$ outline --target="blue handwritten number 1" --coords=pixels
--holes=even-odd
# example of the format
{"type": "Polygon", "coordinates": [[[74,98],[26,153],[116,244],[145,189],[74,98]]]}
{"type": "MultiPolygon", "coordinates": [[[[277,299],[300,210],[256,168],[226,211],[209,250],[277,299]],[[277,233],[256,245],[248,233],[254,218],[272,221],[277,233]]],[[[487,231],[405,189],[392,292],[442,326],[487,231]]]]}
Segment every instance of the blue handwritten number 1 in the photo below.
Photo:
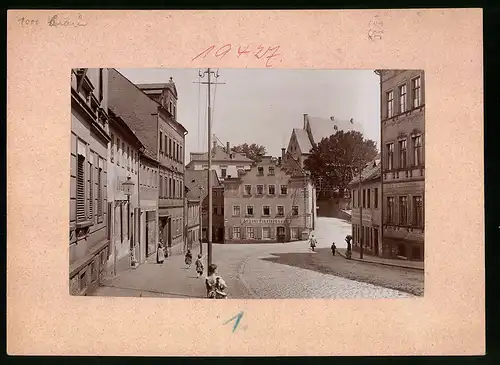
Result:
{"type": "Polygon", "coordinates": [[[230,322],[235,319],[236,319],[235,323],[233,327],[233,331],[231,332],[235,332],[236,329],[240,321],[243,316],[244,312],[242,311],[235,316],[230,319],[224,323],[224,325],[230,322]]]}

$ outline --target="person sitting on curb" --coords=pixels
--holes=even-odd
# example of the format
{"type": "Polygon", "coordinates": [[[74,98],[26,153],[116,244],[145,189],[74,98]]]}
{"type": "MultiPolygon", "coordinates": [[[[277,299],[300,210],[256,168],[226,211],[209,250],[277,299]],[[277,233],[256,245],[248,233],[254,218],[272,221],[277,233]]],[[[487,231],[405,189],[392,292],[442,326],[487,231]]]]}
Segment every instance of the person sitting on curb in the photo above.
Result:
{"type": "Polygon", "coordinates": [[[212,299],[226,299],[228,294],[223,291],[227,288],[225,281],[218,275],[217,270],[217,265],[211,264],[208,268],[208,275],[205,282],[207,291],[207,298],[212,299]]]}

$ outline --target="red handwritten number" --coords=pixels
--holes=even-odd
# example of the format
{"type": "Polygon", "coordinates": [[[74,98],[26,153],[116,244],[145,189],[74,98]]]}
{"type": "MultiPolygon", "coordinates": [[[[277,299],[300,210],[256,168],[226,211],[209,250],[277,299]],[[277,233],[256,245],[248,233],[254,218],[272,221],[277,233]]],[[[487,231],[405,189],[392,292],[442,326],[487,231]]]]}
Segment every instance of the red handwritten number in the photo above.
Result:
{"type": "Polygon", "coordinates": [[[231,44],[227,44],[223,46],[216,52],[215,56],[220,58],[221,59],[232,49],[231,44]],[[228,50],[223,50],[225,48],[228,50]],[[222,49],[222,53],[221,51],[222,49]]]}
{"type": "Polygon", "coordinates": [[[242,52],[241,47],[240,45],[238,48],[238,58],[243,54],[247,54],[251,52],[249,51],[248,50],[249,47],[247,45],[246,47],[242,52]]]}
{"type": "Polygon", "coordinates": [[[215,48],[215,45],[212,45],[201,53],[197,55],[197,56],[192,59],[192,61],[193,61],[203,55],[203,59],[204,58],[215,48]]]}
{"type": "MultiPolygon", "coordinates": [[[[269,46],[268,51],[271,51],[272,53],[271,55],[266,57],[267,59],[266,63],[266,67],[272,67],[271,60],[276,57],[281,55],[282,54],[277,54],[278,49],[279,51],[280,46],[276,46],[274,47],[270,48],[269,46]]],[[[267,51],[266,52],[267,54],[267,51]]]]}
{"type": "Polygon", "coordinates": [[[258,48],[258,50],[256,54],[255,52],[255,57],[258,59],[260,59],[266,54],[268,50],[266,50],[263,54],[259,56],[259,55],[264,49],[264,47],[260,46],[256,48],[258,48]]]}

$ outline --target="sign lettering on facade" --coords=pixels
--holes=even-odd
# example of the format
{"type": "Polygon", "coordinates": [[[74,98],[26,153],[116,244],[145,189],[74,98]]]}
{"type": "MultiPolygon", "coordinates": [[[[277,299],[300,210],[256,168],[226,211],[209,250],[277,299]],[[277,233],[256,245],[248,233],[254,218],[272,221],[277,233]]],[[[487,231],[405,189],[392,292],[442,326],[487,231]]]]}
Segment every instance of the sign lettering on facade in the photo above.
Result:
{"type": "Polygon", "coordinates": [[[242,222],[242,224],[284,224],[285,220],[286,219],[243,219],[242,222]]]}

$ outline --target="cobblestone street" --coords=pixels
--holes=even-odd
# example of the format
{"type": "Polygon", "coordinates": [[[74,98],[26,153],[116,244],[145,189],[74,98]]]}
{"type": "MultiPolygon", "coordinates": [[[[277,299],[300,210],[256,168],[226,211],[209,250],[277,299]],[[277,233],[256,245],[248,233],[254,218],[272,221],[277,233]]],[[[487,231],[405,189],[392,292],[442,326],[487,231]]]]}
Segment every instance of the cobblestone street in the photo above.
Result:
{"type": "MultiPolygon", "coordinates": [[[[392,288],[388,285],[380,286],[366,279],[367,274],[379,275],[378,270],[383,270],[386,274],[395,271],[397,277],[399,268],[378,267],[378,265],[348,261],[339,256],[333,258],[344,265],[350,265],[351,276],[345,277],[344,273],[333,274],[327,270],[322,272],[313,266],[323,253],[313,253],[309,249],[307,240],[298,242],[263,244],[213,244],[213,260],[218,266],[220,275],[225,279],[228,285],[229,298],[238,299],[333,298],[399,298],[412,297],[410,293],[392,288]],[[284,263],[279,259],[288,255],[300,255],[306,262],[299,265],[292,261],[284,263]],[[353,279],[358,278],[351,273],[360,272],[359,281],[353,279]]],[[[186,271],[182,256],[178,255],[167,259],[164,264],[147,263],[134,270],[130,270],[108,281],[92,295],[133,296],[152,296],[178,298],[203,298],[205,294],[204,281],[195,278],[194,268],[186,271]]],[[[319,218],[317,234],[319,249],[329,247],[333,235],[338,242],[338,246],[342,247],[340,239],[344,234],[346,223],[332,218],[319,218]]],[[[199,247],[195,247],[193,253],[199,253],[199,247]]],[[[206,244],[203,248],[206,255],[206,244]]]]}

